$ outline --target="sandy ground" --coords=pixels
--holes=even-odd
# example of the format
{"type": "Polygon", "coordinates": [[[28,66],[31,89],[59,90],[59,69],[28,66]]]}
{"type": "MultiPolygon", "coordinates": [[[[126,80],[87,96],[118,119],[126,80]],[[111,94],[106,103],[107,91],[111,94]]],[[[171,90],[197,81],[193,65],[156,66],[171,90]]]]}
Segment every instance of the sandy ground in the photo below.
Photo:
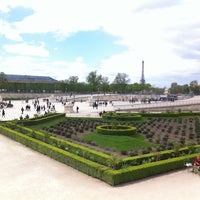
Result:
{"type": "Polygon", "coordinates": [[[86,175],[63,164],[51,159],[5,137],[0,134],[0,151],[1,157],[0,180],[0,199],[5,200],[62,200],[66,199],[71,200],[114,200],[162,200],[184,200],[193,199],[198,200],[200,195],[200,179],[199,175],[194,174],[186,169],[138,181],[115,187],[112,187],[99,180],[86,175]]]}
{"type": "MultiPolygon", "coordinates": [[[[0,172],[0,199],[5,200],[62,200],[66,199],[71,200],[114,200],[162,200],[187,200],[192,198],[194,200],[200,200],[200,176],[195,174],[186,169],[162,175],[149,178],[115,187],[112,187],[97,179],[88,176],[74,169],[38,153],[1,135],[0,136],[0,153],[1,157],[0,172]]],[[[0,120],[7,120],[19,117],[21,113],[20,109],[22,105],[26,105],[25,102],[16,101],[13,108],[4,110],[6,111],[6,115],[5,119],[0,116],[0,120]]],[[[80,107],[79,113],[74,113],[69,115],[82,115],[90,113],[97,116],[99,111],[106,108],[99,108],[97,111],[83,103],[76,104],[80,107]]],[[[55,105],[57,112],[64,111],[64,107],[59,103],[55,105]]],[[[29,115],[34,115],[35,111],[29,111],[29,115]]],[[[107,106],[107,110],[112,110],[112,107],[107,106]]]]}

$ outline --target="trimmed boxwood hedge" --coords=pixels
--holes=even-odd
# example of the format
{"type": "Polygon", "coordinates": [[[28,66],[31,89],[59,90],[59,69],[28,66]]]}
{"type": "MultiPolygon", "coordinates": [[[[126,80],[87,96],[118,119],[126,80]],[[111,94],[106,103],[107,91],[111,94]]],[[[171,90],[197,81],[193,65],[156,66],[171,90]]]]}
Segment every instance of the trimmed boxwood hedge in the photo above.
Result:
{"type": "Polygon", "coordinates": [[[49,121],[50,121],[54,120],[63,116],[64,118],[65,114],[63,113],[55,113],[51,114],[47,114],[46,116],[39,117],[37,118],[33,118],[22,120],[23,121],[18,121],[19,124],[22,124],[26,126],[35,125],[49,121]]]}
{"type": "MultiPolygon", "coordinates": [[[[9,128],[13,129],[19,132],[42,141],[48,142],[50,144],[59,148],[64,149],[70,152],[88,159],[103,165],[108,166],[110,161],[111,159],[112,161],[112,156],[109,155],[104,153],[78,144],[52,136],[49,137],[47,141],[45,141],[45,134],[37,131],[33,131],[32,129],[14,124],[11,122],[7,122],[5,125],[9,128]]],[[[125,165],[132,166],[140,165],[144,163],[167,159],[172,158],[176,156],[174,150],[164,150],[164,151],[147,154],[132,157],[128,157],[121,159],[120,158],[121,165],[120,163],[121,166],[125,165]]],[[[182,155],[191,154],[188,147],[184,147],[184,148],[179,149],[179,154],[182,155]]],[[[194,148],[194,152],[195,150],[196,149],[200,149],[200,145],[195,145],[194,148]]]]}
{"type": "Polygon", "coordinates": [[[111,185],[112,183],[112,177],[108,176],[106,172],[109,168],[107,167],[74,154],[45,143],[36,139],[30,137],[26,135],[20,133],[16,131],[14,131],[2,126],[0,126],[0,130],[1,134],[2,134],[33,149],[58,161],[68,165],[82,172],[95,178],[102,180],[111,185]]]}
{"type": "MultiPolygon", "coordinates": [[[[144,163],[147,163],[157,161],[169,159],[176,157],[177,157],[174,150],[166,150],[162,151],[153,153],[145,154],[137,156],[123,158],[123,163],[134,166],[136,165],[140,165],[144,163]]],[[[184,147],[179,149],[179,155],[185,155],[192,154],[189,149],[188,147],[184,147]]],[[[195,149],[200,149],[200,145],[195,145],[194,147],[194,151],[195,153],[195,149]]]]}
{"type": "Polygon", "coordinates": [[[68,151],[75,154],[91,160],[98,163],[103,165],[107,165],[109,159],[111,159],[111,156],[100,151],[94,150],[90,148],[82,146],[83,145],[76,144],[70,141],[64,140],[51,135],[45,136],[45,134],[38,131],[33,131],[32,129],[25,127],[19,125],[13,124],[10,122],[7,123],[8,128],[11,128],[24,134],[39,140],[60,148],[68,151]]]}
{"type": "Polygon", "coordinates": [[[144,117],[176,117],[193,116],[200,116],[200,112],[172,112],[168,111],[170,112],[153,113],[149,112],[133,113],[127,112],[122,113],[116,112],[108,112],[102,115],[103,118],[109,120],[129,121],[135,121],[140,120],[144,117]]]}
{"type": "Polygon", "coordinates": [[[130,136],[134,135],[137,131],[137,128],[133,126],[117,125],[101,125],[96,127],[97,133],[109,135],[125,135],[130,136]]]}
{"type": "Polygon", "coordinates": [[[116,185],[129,182],[129,181],[133,181],[154,175],[166,172],[173,170],[185,168],[184,167],[185,162],[193,162],[194,158],[199,154],[193,154],[164,160],[153,162],[142,164],[137,166],[125,167],[118,170],[114,170],[110,168],[82,157],[78,155],[56,147],[39,140],[10,129],[6,127],[0,126],[0,133],[35,150],[52,158],[56,160],[66,164],[82,172],[91,176],[99,179],[111,185],[116,185]]]}
{"type": "Polygon", "coordinates": [[[129,121],[137,121],[142,119],[142,115],[134,113],[124,113],[110,112],[106,112],[108,113],[105,113],[101,116],[105,119],[112,120],[129,121]]]}
{"type": "Polygon", "coordinates": [[[188,156],[185,156],[169,159],[145,164],[137,166],[129,167],[118,170],[110,170],[106,172],[108,174],[106,175],[112,176],[112,185],[116,185],[129,182],[155,175],[170,171],[179,169],[183,169],[185,166],[186,161],[189,162],[193,162],[195,157],[200,154],[192,154],[188,156]]]}
{"type": "Polygon", "coordinates": [[[162,112],[160,113],[142,113],[141,115],[144,117],[174,117],[174,118],[178,117],[182,117],[186,116],[184,117],[189,116],[187,117],[192,116],[200,116],[200,112],[162,112]]]}

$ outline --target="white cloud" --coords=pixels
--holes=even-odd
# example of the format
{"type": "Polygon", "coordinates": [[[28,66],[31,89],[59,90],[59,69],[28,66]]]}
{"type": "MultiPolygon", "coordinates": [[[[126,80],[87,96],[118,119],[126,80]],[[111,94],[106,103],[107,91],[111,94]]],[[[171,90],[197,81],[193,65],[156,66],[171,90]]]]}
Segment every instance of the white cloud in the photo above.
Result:
{"type": "Polygon", "coordinates": [[[22,38],[19,33],[17,29],[16,31],[16,28],[7,22],[4,21],[0,19],[0,34],[1,34],[6,38],[10,40],[18,41],[22,41],[22,38]]]}
{"type": "Polygon", "coordinates": [[[13,74],[34,75],[41,75],[50,76],[58,80],[63,80],[67,79],[71,76],[77,76],[79,77],[79,81],[81,81],[85,82],[86,80],[85,78],[89,73],[91,71],[86,63],[85,64],[81,58],[76,58],[73,62],[59,61],[50,62],[45,59],[46,58],[41,58],[39,59],[35,57],[25,56],[10,56],[8,57],[0,57],[0,59],[1,71],[7,74],[13,74]]]}
{"type": "Polygon", "coordinates": [[[1,69],[4,73],[11,74],[29,74],[29,72],[32,72],[36,65],[33,63],[35,63],[35,59],[33,57],[27,56],[10,56],[8,57],[3,57],[0,61],[1,69]]]}
{"type": "Polygon", "coordinates": [[[48,67],[48,72],[49,74],[53,74],[53,77],[59,80],[65,80],[69,78],[71,76],[78,76],[79,78],[79,82],[86,82],[86,77],[91,71],[91,70],[87,64],[80,60],[80,58],[76,58],[74,61],[70,62],[66,62],[62,61],[58,62],[53,62],[49,63],[47,67],[48,67]]]}
{"type": "MultiPolygon", "coordinates": [[[[126,0],[86,0],[82,1],[78,0],[59,0],[55,1],[47,0],[30,0],[6,1],[0,0],[1,10],[6,13],[12,8],[16,6],[23,6],[34,10],[34,14],[23,19],[23,21],[11,24],[1,20],[0,23],[0,33],[10,40],[22,40],[23,33],[53,33],[57,39],[61,40],[66,37],[68,37],[73,33],[80,31],[88,31],[101,29],[110,34],[120,38],[116,43],[126,45],[128,50],[112,56],[102,61],[96,70],[104,76],[108,76],[112,81],[115,75],[119,72],[127,73],[133,82],[139,81],[141,74],[141,61],[145,60],[145,78],[151,82],[155,83],[156,76],[159,81],[158,84],[161,85],[161,80],[168,76],[178,77],[183,75],[188,74],[192,71],[198,72],[199,62],[199,29],[200,25],[199,10],[200,3],[196,0],[165,0],[161,1],[157,0],[140,0],[136,1],[126,0]]],[[[40,73],[47,73],[45,70],[51,75],[58,77],[62,79],[68,75],[74,75],[73,71],[78,75],[80,80],[85,80],[84,75],[93,70],[84,62],[83,58],[78,58],[74,62],[60,61],[52,63],[48,60],[42,62],[43,69],[40,73]]],[[[42,57],[50,57],[49,53],[43,45],[37,46],[29,45],[24,43],[13,45],[5,45],[4,49],[9,53],[42,57]]],[[[29,59],[25,59],[24,63],[37,69],[40,60],[34,60],[34,65],[28,63],[29,59]]],[[[11,66],[12,58],[9,56],[9,62],[11,66]]],[[[19,61],[15,64],[23,64],[23,61],[19,61]]]]}
{"type": "Polygon", "coordinates": [[[49,56],[49,52],[44,48],[44,44],[39,45],[41,46],[36,46],[30,45],[23,43],[19,43],[21,44],[8,45],[4,45],[3,48],[4,48],[6,52],[11,53],[22,55],[36,56],[43,57],[47,57],[49,56]]]}
{"type": "Polygon", "coordinates": [[[76,58],[76,62],[79,62],[80,63],[84,61],[84,58],[80,56],[76,58]]]}
{"type": "Polygon", "coordinates": [[[110,82],[112,82],[118,73],[125,73],[129,75],[129,76],[132,80],[132,82],[138,82],[140,78],[141,70],[141,66],[142,61],[140,59],[134,58],[134,52],[132,51],[124,51],[123,53],[111,56],[110,58],[103,61],[101,63],[97,70],[98,73],[108,77],[110,82]]]}
{"type": "Polygon", "coordinates": [[[149,1],[147,0],[143,2],[145,3],[140,5],[142,6],[139,6],[138,11],[151,9],[155,9],[166,8],[174,6],[181,4],[182,0],[161,0],[163,1],[157,0],[153,0],[149,1]]]}

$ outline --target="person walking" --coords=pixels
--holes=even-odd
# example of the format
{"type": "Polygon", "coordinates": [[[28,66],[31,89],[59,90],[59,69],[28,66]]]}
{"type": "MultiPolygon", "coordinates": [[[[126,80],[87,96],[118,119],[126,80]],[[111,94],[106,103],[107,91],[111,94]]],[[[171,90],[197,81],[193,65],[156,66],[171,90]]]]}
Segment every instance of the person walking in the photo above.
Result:
{"type": "Polygon", "coordinates": [[[24,110],[23,106],[21,109],[21,114],[23,114],[24,110]]]}

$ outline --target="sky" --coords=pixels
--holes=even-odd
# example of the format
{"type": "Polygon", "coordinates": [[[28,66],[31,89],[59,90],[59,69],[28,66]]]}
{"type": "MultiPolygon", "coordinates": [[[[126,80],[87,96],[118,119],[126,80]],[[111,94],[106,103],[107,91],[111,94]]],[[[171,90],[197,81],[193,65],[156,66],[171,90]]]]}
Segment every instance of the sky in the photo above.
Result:
{"type": "Polygon", "coordinates": [[[58,80],[65,80],[72,76],[79,76],[79,82],[86,82],[86,78],[91,71],[96,71],[97,75],[101,75],[108,78],[109,82],[112,83],[118,73],[126,73],[130,79],[130,83],[139,83],[141,78],[142,70],[142,60],[144,60],[144,73],[145,81],[155,87],[170,87],[171,83],[175,82],[181,85],[187,84],[196,79],[200,85],[200,17],[199,12],[200,4],[200,0],[55,0],[0,0],[0,72],[7,74],[38,75],[45,76],[49,76],[58,80]]]}

